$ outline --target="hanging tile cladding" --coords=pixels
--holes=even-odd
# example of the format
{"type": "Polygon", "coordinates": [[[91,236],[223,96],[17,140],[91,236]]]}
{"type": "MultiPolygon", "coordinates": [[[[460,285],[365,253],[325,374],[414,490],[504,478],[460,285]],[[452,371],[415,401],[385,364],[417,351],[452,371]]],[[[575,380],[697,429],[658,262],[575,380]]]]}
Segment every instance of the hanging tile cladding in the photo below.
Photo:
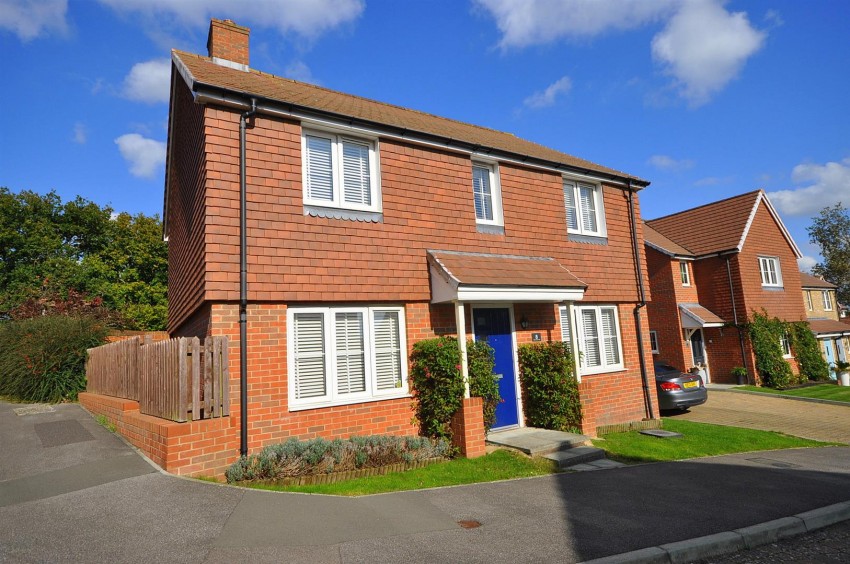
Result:
{"type": "Polygon", "coordinates": [[[771,315],[787,321],[797,321],[807,319],[803,301],[799,270],[795,254],[765,204],[761,202],[756,213],[743,248],[739,256],[747,317],[751,317],[753,311],[759,311],[763,308],[771,315]],[[758,260],[758,256],[767,256],[778,257],[783,281],[783,290],[769,290],[762,288],[758,260]]]}
{"type": "MultiPolygon", "coordinates": [[[[415,301],[431,299],[425,249],[436,249],[553,257],[589,285],[586,299],[594,301],[623,301],[636,299],[637,285],[629,232],[630,227],[626,194],[618,188],[603,188],[608,232],[608,245],[567,242],[561,175],[502,164],[500,169],[505,225],[505,235],[477,233],[471,189],[471,165],[470,156],[382,139],[379,143],[383,220],[376,223],[305,216],[302,202],[300,124],[261,115],[247,134],[248,214],[248,281],[250,301],[415,301]]],[[[206,300],[238,300],[238,115],[230,110],[207,108],[205,132],[207,159],[206,300]]]]}
{"type": "Polygon", "coordinates": [[[204,254],[205,210],[204,186],[208,175],[205,161],[203,133],[204,108],[195,104],[188,90],[180,80],[172,101],[170,143],[169,147],[172,151],[169,169],[168,216],[169,239],[168,248],[168,291],[169,295],[168,324],[169,331],[174,330],[204,302],[205,260],[204,254]]]}
{"type": "Polygon", "coordinates": [[[659,354],[654,357],[663,360],[682,371],[689,369],[692,364],[690,357],[690,349],[683,339],[678,302],[696,302],[696,277],[692,276],[690,288],[682,287],[678,261],[651,248],[647,248],[646,253],[649,279],[654,299],[647,306],[649,329],[656,331],[659,354]],[[689,299],[681,299],[680,293],[689,299]]]}

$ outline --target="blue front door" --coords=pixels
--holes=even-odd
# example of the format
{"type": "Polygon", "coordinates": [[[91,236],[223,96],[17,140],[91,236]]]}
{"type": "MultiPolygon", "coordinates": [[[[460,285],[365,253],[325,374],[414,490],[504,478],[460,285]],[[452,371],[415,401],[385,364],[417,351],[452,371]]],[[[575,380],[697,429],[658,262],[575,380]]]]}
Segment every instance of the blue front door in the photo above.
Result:
{"type": "Polygon", "coordinates": [[[486,340],[493,349],[495,360],[494,372],[497,376],[499,385],[499,391],[502,401],[496,408],[496,420],[494,428],[511,426],[519,424],[516,383],[514,368],[513,344],[509,310],[505,308],[473,308],[475,340],[486,340]]]}
{"type": "Polygon", "coordinates": [[[825,358],[829,366],[829,377],[834,380],[837,378],[834,366],[835,358],[832,345],[832,341],[830,339],[826,339],[823,341],[825,356],[825,358]]]}

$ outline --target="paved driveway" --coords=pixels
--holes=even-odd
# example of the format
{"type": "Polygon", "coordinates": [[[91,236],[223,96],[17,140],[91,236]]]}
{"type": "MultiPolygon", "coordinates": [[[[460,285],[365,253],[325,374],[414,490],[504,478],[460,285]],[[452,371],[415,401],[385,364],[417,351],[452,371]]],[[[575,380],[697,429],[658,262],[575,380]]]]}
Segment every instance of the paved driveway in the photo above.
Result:
{"type": "Polygon", "coordinates": [[[689,412],[673,416],[677,419],[781,432],[788,434],[817,440],[850,444],[850,405],[845,406],[803,401],[770,396],[766,394],[745,393],[721,390],[710,390],[707,404],[692,408],[689,412]]]}

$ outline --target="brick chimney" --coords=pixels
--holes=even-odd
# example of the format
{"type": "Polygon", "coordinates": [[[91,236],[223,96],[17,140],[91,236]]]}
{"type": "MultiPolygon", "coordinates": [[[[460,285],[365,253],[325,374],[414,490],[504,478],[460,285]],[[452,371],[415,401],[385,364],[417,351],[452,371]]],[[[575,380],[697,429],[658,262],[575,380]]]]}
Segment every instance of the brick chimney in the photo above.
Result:
{"type": "Polygon", "coordinates": [[[231,67],[247,70],[249,63],[249,38],[250,32],[249,28],[240,26],[229,20],[211,19],[207,46],[209,55],[215,62],[231,67]]]}

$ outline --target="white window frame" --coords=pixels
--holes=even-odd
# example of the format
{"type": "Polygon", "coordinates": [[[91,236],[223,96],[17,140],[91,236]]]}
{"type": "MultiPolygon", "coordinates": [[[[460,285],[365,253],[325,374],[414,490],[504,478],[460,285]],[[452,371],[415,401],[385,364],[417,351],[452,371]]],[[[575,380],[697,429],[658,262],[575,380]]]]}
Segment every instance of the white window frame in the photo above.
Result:
{"type": "Polygon", "coordinates": [[[824,311],[833,311],[833,303],[831,293],[829,290],[822,290],[822,298],[824,309],[824,311]]]}
{"type": "Polygon", "coordinates": [[[303,198],[304,204],[319,207],[371,212],[380,212],[382,207],[380,183],[380,174],[378,152],[378,140],[356,136],[349,135],[345,133],[326,130],[307,128],[302,128],[301,140],[302,144],[302,172],[303,198]],[[343,144],[347,141],[368,146],[370,176],[369,180],[371,204],[367,205],[344,201],[343,166],[343,144]],[[307,142],[307,137],[314,137],[326,139],[331,142],[332,176],[332,182],[333,200],[328,200],[311,198],[310,193],[307,142]]]}
{"type": "Polygon", "coordinates": [[[574,324],[577,334],[577,341],[580,352],[580,367],[582,375],[588,375],[620,371],[625,370],[622,342],[622,335],[619,323],[619,311],[617,305],[577,305],[573,307],[575,314],[574,324]],[[597,333],[600,344],[600,366],[587,366],[586,343],[586,337],[582,320],[582,312],[590,310],[594,311],[597,333]],[[602,310],[613,310],[615,325],[618,363],[608,364],[605,359],[604,340],[604,333],[602,321],[602,310]]]}
{"type": "Polygon", "coordinates": [[[651,353],[655,354],[659,354],[658,340],[657,335],[657,331],[653,330],[649,330],[649,339],[650,343],[651,353]]]}
{"type": "Polygon", "coordinates": [[[813,311],[813,302],[811,294],[811,290],[807,290],[805,293],[807,306],[808,311],[813,311]]]}
{"type": "Polygon", "coordinates": [[[680,260],[679,263],[680,275],[682,286],[687,287],[691,286],[690,273],[689,268],[688,261],[680,260]]]}
{"type": "Polygon", "coordinates": [[[487,169],[489,175],[490,193],[493,219],[479,218],[477,211],[474,209],[476,220],[476,224],[498,226],[504,226],[499,168],[498,162],[490,162],[474,159],[472,162],[472,171],[473,209],[475,206],[475,183],[474,168],[480,168],[487,169]]]}
{"type": "Polygon", "coordinates": [[[763,287],[773,287],[778,288],[783,287],[783,284],[779,258],[777,257],[759,256],[758,259],[759,269],[761,281],[763,287]],[[768,265],[773,265],[773,271],[772,273],[768,265]]]}
{"type": "Polygon", "coordinates": [[[791,348],[790,339],[788,334],[783,334],[780,339],[780,345],[782,349],[783,353],[783,358],[787,359],[793,357],[791,348]]]}
{"type": "Polygon", "coordinates": [[[605,216],[603,191],[601,185],[573,179],[563,176],[564,203],[565,217],[568,233],[585,236],[596,237],[607,237],[607,230],[605,216]],[[590,230],[585,228],[582,221],[583,209],[581,199],[581,188],[591,189],[593,196],[593,200],[595,209],[596,231],[590,230]],[[576,217],[576,228],[570,227],[569,220],[569,207],[567,201],[567,191],[572,189],[573,201],[575,203],[576,217]]]}
{"type": "Polygon", "coordinates": [[[406,337],[405,310],[400,306],[336,306],[334,307],[290,307],[287,311],[287,329],[289,337],[287,341],[289,411],[362,403],[405,397],[409,397],[407,363],[408,365],[406,337]],[[301,313],[319,313],[323,315],[325,372],[325,388],[326,392],[325,396],[300,399],[295,398],[295,348],[294,325],[295,315],[301,313]],[[361,392],[342,394],[338,393],[336,341],[336,313],[361,312],[364,322],[365,389],[361,392]],[[375,363],[376,356],[374,328],[374,316],[375,312],[395,312],[398,316],[401,386],[385,390],[378,390],[375,363]]]}

